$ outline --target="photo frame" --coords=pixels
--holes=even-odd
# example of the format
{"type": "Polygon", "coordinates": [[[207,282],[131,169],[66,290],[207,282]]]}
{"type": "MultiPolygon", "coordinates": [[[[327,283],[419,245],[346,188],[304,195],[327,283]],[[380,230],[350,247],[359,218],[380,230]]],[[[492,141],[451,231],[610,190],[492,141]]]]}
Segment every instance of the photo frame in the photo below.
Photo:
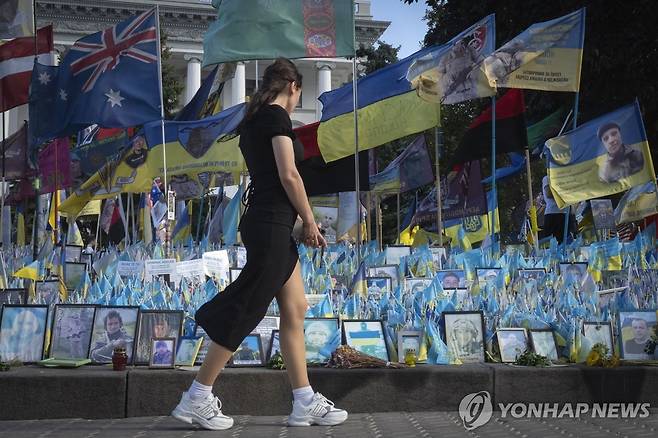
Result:
{"type": "Polygon", "coordinates": [[[67,290],[74,290],[79,287],[82,282],[82,280],[87,269],[87,264],[78,262],[66,262],[64,269],[64,280],[67,290]]]}
{"type": "Polygon", "coordinates": [[[181,336],[184,313],[182,310],[142,310],[139,315],[134,358],[135,365],[148,364],[149,360],[151,344],[150,338],[174,338],[178,339],[181,336]]]}
{"type": "Polygon", "coordinates": [[[52,305],[56,304],[60,302],[60,282],[58,278],[54,280],[48,280],[35,282],[35,290],[34,303],[37,304],[52,305]]]}
{"type": "Polygon", "coordinates": [[[83,249],[83,245],[73,245],[67,244],[65,247],[65,262],[79,262],[83,249]]]}
{"type": "Polygon", "coordinates": [[[260,334],[253,333],[248,335],[247,335],[233,355],[231,361],[231,366],[241,367],[250,366],[265,366],[261,337],[260,334]]]}
{"type": "Polygon", "coordinates": [[[649,309],[638,311],[619,311],[617,319],[619,339],[618,340],[619,344],[620,358],[628,360],[649,360],[654,359],[644,351],[644,349],[651,336],[656,325],[656,309],[649,309]]]}
{"type": "Polygon", "coordinates": [[[174,368],[175,364],[176,340],[178,339],[171,337],[162,337],[160,338],[152,338],[150,342],[151,350],[149,357],[149,368],[154,369],[169,369],[174,368]]]}
{"type": "Polygon", "coordinates": [[[578,262],[574,263],[559,263],[559,270],[560,276],[565,279],[569,276],[571,276],[575,278],[577,282],[581,283],[587,273],[588,263],[584,262],[578,262]]]}
{"type": "Polygon", "coordinates": [[[601,289],[603,290],[629,286],[630,281],[629,274],[629,269],[624,269],[620,270],[601,270],[601,289]]]}
{"type": "Polygon", "coordinates": [[[399,265],[401,258],[411,255],[411,246],[407,245],[387,245],[385,249],[385,263],[388,265],[399,265]]]}
{"type": "Polygon", "coordinates": [[[384,333],[383,324],[381,320],[343,320],[342,326],[344,343],[362,353],[373,356],[385,361],[389,361],[390,356],[384,333]]]}
{"type": "Polygon", "coordinates": [[[500,354],[501,362],[506,363],[512,363],[528,349],[528,341],[527,334],[524,328],[501,328],[496,331],[496,336],[498,347],[500,354]]]}
{"type": "Polygon", "coordinates": [[[392,279],[389,277],[366,277],[366,284],[368,296],[372,295],[377,297],[381,297],[384,293],[392,291],[392,279]]]}
{"type": "Polygon", "coordinates": [[[185,337],[181,337],[177,346],[175,364],[177,366],[185,366],[190,367],[194,366],[198,353],[204,341],[203,336],[187,336],[185,337]]]}
{"type": "Polygon", "coordinates": [[[478,283],[481,288],[488,284],[494,285],[498,280],[498,276],[502,274],[502,268],[476,268],[476,275],[478,283]]]}
{"type": "Polygon", "coordinates": [[[0,289],[0,306],[7,304],[22,305],[27,304],[28,296],[27,289],[23,288],[8,288],[6,289],[0,289]]]}
{"type": "Polygon", "coordinates": [[[583,338],[580,345],[588,351],[597,343],[601,343],[607,346],[610,355],[614,354],[614,345],[612,325],[611,321],[599,322],[585,321],[587,322],[583,322],[582,331],[583,338]]]}
{"type": "Polygon", "coordinates": [[[278,329],[276,330],[272,330],[268,349],[266,359],[266,363],[270,361],[272,357],[276,352],[280,352],[280,334],[278,329]]]}
{"type": "Polygon", "coordinates": [[[554,330],[550,329],[529,329],[529,337],[532,348],[535,353],[546,357],[552,361],[558,361],[559,359],[557,347],[557,342],[554,330]]]}
{"type": "Polygon", "coordinates": [[[96,309],[94,320],[89,357],[93,363],[100,364],[111,363],[114,347],[124,347],[128,356],[127,364],[132,364],[136,337],[138,316],[140,310],[138,306],[101,306],[96,309]]]}
{"type": "Polygon", "coordinates": [[[306,351],[306,359],[307,363],[326,363],[330,358],[335,348],[340,342],[340,322],[338,318],[305,318],[304,323],[304,335],[306,351]]]}
{"type": "Polygon", "coordinates": [[[196,323],[194,331],[195,336],[201,337],[203,338],[203,342],[197,354],[194,365],[201,365],[205,359],[208,349],[212,342],[211,338],[209,336],[202,327],[197,324],[196,323]]]}
{"type": "Polygon", "coordinates": [[[439,271],[443,269],[443,265],[447,260],[447,252],[445,247],[429,247],[435,271],[439,271]]]}
{"type": "Polygon", "coordinates": [[[83,252],[80,256],[80,263],[85,263],[88,267],[88,269],[89,271],[93,262],[93,256],[91,253],[87,253],[83,252]]]}
{"type": "Polygon", "coordinates": [[[238,277],[240,274],[242,270],[242,268],[236,268],[233,267],[229,268],[229,282],[231,283],[235,281],[238,277]]]}
{"type": "Polygon", "coordinates": [[[450,289],[465,288],[466,286],[466,276],[464,270],[442,270],[437,272],[436,276],[441,283],[444,290],[450,289]]]}
{"type": "Polygon", "coordinates": [[[404,283],[404,292],[414,294],[420,292],[424,290],[432,284],[433,279],[429,278],[405,278],[404,283]]]}
{"type": "Polygon", "coordinates": [[[421,348],[422,342],[423,331],[413,330],[399,330],[398,333],[397,346],[398,362],[404,363],[407,349],[413,349],[417,358],[419,357],[421,348]]]}
{"type": "Polygon", "coordinates": [[[49,346],[48,358],[59,359],[85,359],[89,357],[89,352],[91,344],[92,331],[96,309],[96,305],[78,304],[56,304],[54,310],[51,333],[51,338],[49,346]]]}
{"type": "Polygon", "coordinates": [[[398,269],[398,265],[391,265],[385,265],[375,266],[367,268],[367,276],[372,277],[390,277],[392,280],[392,289],[394,289],[398,286],[399,282],[398,269]]]}
{"type": "Polygon", "coordinates": [[[19,305],[5,304],[0,311],[0,360],[5,361],[17,360],[27,364],[36,362],[42,359],[46,334],[46,327],[48,316],[48,305],[19,305]]]}
{"type": "Polygon", "coordinates": [[[477,363],[485,361],[485,357],[484,334],[485,334],[483,312],[481,311],[451,311],[442,313],[445,341],[449,351],[457,358],[464,363],[477,363]]]}
{"type": "Polygon", "coordinates": [[[524,280],[531,280],[540,281],[546,274],[546,270],[543,268],[529,268],[525,269],[520,269],[517,271],[519,279],[524,280]]]}

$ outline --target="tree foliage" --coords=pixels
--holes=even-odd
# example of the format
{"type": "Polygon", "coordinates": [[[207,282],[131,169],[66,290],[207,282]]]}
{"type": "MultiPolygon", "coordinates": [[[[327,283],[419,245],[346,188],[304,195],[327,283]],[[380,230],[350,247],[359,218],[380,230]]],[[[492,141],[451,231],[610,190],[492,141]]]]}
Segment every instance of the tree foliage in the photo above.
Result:
{"type": "MultiPolygon", "coordinates": [[[[492,0],[480,2],[461,0],[427,0],[426,20],[429,28],[424,40],[425,46],[441,44],[490,13],[496,13],[496,47],[499,47],[534,23],[553,19],[587,6],[585,45],[584,45],[578,122],[582,123],[629,103],[638,96],[652,152],[658,151],[658,86],[656,82],[658,75],[657,49],[658,33],[654,24],[658,21],[658,9],[654,0],[636,0],[629,2],[614,2],[591,0],[563,0],[557,1],[535,0],[492,0]]],[[[518,220],[512,218],[513,211],[528,200],[524,174],[499,185],[499,200],[503,233],[515,234],[518,229],[518,220]]],[[[540,119],[559,107],[573,107],[574,93],[542,92],[526,90],[524,94],[527,108],[526,117],[528,124],[540,119]]],[[[471,102],[464,105],[452,105],[443,108],[443,124],[446,135],[446,151],[448,155],[465,130],[469,117],[477,113],[487,102],[471,102]]],[[[533,163],[533,191],[538,191],[544,171],[541,163],[533,163]]],[[[486,162],[482,167],[485,174],[490,172],[486,162]]],[[[418,0],[401,0],[410,5],[418,0]]]]}
{"type": "Polygon", "coordinates": [[[162,81],[165,118],[167,119],[171,119],[179,103],[179,99],[184,87],[177,77],[173,65],[168,61],[171,57],[171,50],[166,46],[167,35],[162,32],[160,37],[161,47],[162,71],[162,81]]]}

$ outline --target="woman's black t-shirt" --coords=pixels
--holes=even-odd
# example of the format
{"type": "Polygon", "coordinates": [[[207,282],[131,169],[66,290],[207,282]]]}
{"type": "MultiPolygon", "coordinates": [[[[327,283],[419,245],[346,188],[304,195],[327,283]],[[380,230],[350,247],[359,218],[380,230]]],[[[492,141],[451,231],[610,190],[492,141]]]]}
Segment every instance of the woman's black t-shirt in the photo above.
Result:
{"type": "Polygon", "coordinates": [[[273,150],[272,138],[276,136],[289,136],[293,142],[295,153],[295,161],[300,162],[303,156],[303,148],[300,143],[295,141],[296,137],[292,129],[292,123],[286,109],[276,104],[271,105],[267,104],[257,111],[240,129],[240,135],[239,146],[249,171],[251,181],[249,199],[249,213],[259,213],[256,217],[260,220],[280,223],[292,226],[297,215],[280,181],[273,150]]]}

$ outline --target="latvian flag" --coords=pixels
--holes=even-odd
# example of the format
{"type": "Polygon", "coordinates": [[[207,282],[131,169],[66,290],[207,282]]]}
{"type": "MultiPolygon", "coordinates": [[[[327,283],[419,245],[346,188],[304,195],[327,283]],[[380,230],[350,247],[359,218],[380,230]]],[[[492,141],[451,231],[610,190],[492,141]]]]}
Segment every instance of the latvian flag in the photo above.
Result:
{"type": "MultiPolygon", "coordinates": [[[[0,46],[0,111],[3,112],[20,105],[28,103],[30,81],[34,64],[35,42],[34,37],[20,37],[12,40],[0,46]]],[[[52,53],[54,54],[52,25],[38,30],[38,38],[37,50],[39,62],[46,65],[54,65],[52,53]]]]}

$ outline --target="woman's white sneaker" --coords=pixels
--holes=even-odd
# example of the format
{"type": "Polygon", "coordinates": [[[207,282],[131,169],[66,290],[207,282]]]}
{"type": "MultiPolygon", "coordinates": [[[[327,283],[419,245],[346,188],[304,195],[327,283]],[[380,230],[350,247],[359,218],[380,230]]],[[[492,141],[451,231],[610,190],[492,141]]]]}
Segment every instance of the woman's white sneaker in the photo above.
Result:
{"type": "Polygon", "coordinates": [[[329,400],[320,393],[315,393],[310,403],[305,405],[299,400],[294,402],[292,412],[288,418],[288,426],[310,426],[314,424],[325,426],[333,426],[338,425],[347,420],[348,415],[347,411],[335,408],[334,403],[329,400]]]}
{"type": "Polygon", "coordinates": [[[185,391],[182,396],[181,400],[171,414],[175,418],[189,424],[197,424],[206,429],[211,430],[223,430],[231,428],[234,422],[232,418],[223,414],[221,410],[221,403],[219,399],[211,394],[205,399],[198,401],[192,399],[185,391]]]}

